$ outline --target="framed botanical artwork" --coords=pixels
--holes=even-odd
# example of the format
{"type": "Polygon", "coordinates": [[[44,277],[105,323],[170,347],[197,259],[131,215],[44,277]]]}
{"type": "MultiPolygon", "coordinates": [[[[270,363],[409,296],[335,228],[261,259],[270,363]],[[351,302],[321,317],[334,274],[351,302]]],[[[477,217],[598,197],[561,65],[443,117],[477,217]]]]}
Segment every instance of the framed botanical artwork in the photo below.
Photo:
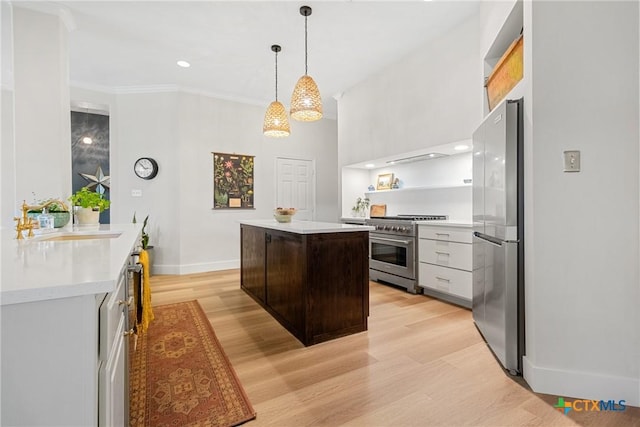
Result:
{"type": "Polygon", "coordinates": [[[378,175],[377,180],[376,190],[386,190],[391,189],[391,188],[393,181],[393,173],[386,173],[388,174],[384,174],[378,175]]]}
{"type": "Polygon", "coordinates": [[[214,190],[213,199],[213,209],[254,209],[254,156],[213,152],[213,186],[214,190]]]}

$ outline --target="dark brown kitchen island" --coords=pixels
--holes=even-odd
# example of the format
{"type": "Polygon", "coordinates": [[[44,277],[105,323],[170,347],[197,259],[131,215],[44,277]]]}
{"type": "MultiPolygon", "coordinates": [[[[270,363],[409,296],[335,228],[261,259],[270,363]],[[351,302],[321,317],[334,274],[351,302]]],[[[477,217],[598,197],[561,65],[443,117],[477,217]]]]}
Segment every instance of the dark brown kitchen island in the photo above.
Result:
{"type": "Polygon", "coordinates": [[[306,346],[367,330],[367,322],[369,311],[368,267],[368,232],[372,227],[353,225],[303,221],[294,221],[290,223],[279,223],[274,220],[241,221],[241,288],[264,308],[290,332],[306,346]]]}

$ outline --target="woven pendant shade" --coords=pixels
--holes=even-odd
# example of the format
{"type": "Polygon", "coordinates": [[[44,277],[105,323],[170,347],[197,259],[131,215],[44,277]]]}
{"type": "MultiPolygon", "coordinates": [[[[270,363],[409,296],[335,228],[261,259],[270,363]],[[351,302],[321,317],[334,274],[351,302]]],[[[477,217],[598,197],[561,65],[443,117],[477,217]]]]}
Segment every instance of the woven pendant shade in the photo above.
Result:
{"type": "Polygon", "coordinates": [[[307,18],[313,12],[310,6],[302,6],[300,9],[300,14],[305,17],[305,74],[298,80],[291,97],[290,113],[292,118],[296,120],[308,122],[313,121],[320,120],[323,116],[321,95],[315,81],[308,74],[308,60],[307,38],[308,34],[307,27],[307,18]]]}
{"type": "Polygon", "coordinates": [[[304,74],[298,81],[292,94],[291,103],[291,115],[293,119],[300,121],[315,121],[321,119],[323,115],[321,95],[315,82],[312,77],[304,74]]]}
{"type": "Polygon", "coordinates": [[[278,101],[274,101],[269,106],[265,114],[263,126],[263,132],[265,136],[272,137],[286,137],[290,135],[290,127],[286,110],[283,104],[278,101]]]}
{"type": "Polygon", "coordinates": [[[290,135],[290,126],[286,110],[283,104],[278,101],[278,75],[277,60],[278,54],[281,50],[281,46],[272,44],[271,49],[275,54],[275,101],[272,102],[266,110],[263,125],[263,135],[270,137],[286,137],[290,135]]]}

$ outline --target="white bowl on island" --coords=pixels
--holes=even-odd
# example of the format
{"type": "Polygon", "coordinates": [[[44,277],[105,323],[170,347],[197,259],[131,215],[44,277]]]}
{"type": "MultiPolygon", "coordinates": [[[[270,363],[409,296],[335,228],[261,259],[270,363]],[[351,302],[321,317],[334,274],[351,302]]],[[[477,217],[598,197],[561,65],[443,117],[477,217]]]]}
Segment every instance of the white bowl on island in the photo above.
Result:
{"type": "Polygon", "coordinates": [[[295,214],[297,209],[293,208],[276,208],[274,211],[274,218],[280,223],[290,223],[292,218],[295,214]]]}

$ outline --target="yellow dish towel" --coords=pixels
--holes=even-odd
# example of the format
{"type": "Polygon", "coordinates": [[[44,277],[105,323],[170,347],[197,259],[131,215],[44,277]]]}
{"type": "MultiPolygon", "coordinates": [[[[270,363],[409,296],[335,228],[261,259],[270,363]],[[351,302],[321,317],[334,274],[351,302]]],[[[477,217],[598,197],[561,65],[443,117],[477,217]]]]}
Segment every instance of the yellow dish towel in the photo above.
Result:
{"type": "Polygon", "coordinates": [[[154,316],[151,304],[151,293],[149,271],[149,260],[147,250],[141,250],[139,257],[139,263],[143,266],[142,285],[142,314],[140,328],[139,327],[140,332],[146,332],[149,324],[154,318],[154,316]]]}

